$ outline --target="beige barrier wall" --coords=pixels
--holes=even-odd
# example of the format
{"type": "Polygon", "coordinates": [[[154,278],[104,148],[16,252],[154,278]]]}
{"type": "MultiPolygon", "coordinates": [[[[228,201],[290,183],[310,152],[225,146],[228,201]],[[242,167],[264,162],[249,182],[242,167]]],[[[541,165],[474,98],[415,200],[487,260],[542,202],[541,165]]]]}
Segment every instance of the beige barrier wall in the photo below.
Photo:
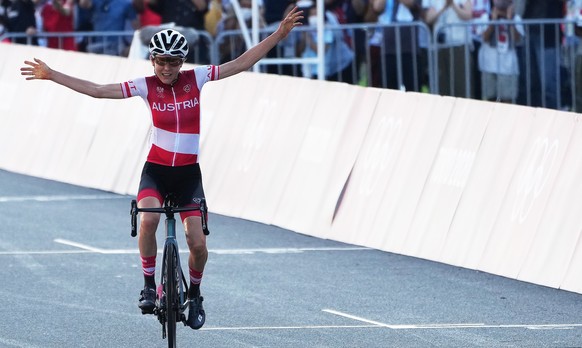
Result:
{"type": "Polygon", "coordinates": [[[296,231],[301,231],[316,236],[325,236],[330,226],[336,205],[354,162],[367,128],[370,116],[379,93],[344,84],[330,84],[319,81],[313,84],[314,92],[310,97],[315,100],[313,108],[307,112],[309,120],[300,137],[301,141],[299,146],[293,148],[295,156],[285,189],[281,197],[273,223],[296,231]]]}
{"type": "Polygon", "coordinates": [[[443,262],[458,265],[468,265],[474,269],[478,268],[489,237],[499,213],[517,162],[520,155],[519,149],[526,135],[526,124],[531,117],[532,109],[503,104],[493,104],[488,120],[487,128],[483,137],[478,151],[473,158],[470,179],[466,181],[462,198],[458,206],[454,219],[451,224],[442,254],[443,262]],[[475,233],[466,233],[473,230],[475,233]]]}
{"type": "MultiPolygon", "coordinates": [[[[582,214],[578,213],[582,202],[582,131],[578,114],[422,94],[384,90],[280,76],[246,73],[225,80],[208,84],[203,88],[201,162],[210,211],[285,227],[302,233],[409,255],[493,273],[507,277],[582,293],[582,214]]],[[[23,60],[38,56],[57,69],[98,82],[119,82],[152,73],[149,62],[4,44],[0,72],[0,168],[18,172],[121,193],[135,194],[147,148],[150,122],[146,106],[138,97],[127,100],[96,100],[44,81],[24,81],[18,70],[23,60]]]]}
{"type": "Polygon", "coordinates": [[[556,182],[560,170],[569,170],[562,167],[563,161],[573,129],[572,117],[568,115],[560,115],[556,112],[539,109],[529,119],[523,130],[527,130],[527,136],[522,143],[516,145],[520,155],[514,166],[514,170],[507,191],[485,249],[483,257],[480,262],[480,269],[513,278],[517,278],[523,268],[528,266],[524,261],[534,242],[539,231],[541,221],[545,215],[552,189],[556,182]]]}
{"type": "Polygon", "coordinates": [[[394,91],[383,91],[352,173],[349,180],[329,237],[351,243],[380,247],[385,250],[397,252],[402,249],[424,186],[453,107],[454,99],[394,91]]]}

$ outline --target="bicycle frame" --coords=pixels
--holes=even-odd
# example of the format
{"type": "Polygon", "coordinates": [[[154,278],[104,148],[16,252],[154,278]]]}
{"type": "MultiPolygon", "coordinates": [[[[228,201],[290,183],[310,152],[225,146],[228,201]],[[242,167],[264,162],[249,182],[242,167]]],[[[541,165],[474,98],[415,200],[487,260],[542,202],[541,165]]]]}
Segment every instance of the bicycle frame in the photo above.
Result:
{"type": "Polygon", "coordinates": [[[166,215],[165,224],[166,237],[164,244],[160,282],[162,293],[158,292],[158,297],[154,312],[157,316],[159,321],[162,326],[162,339],[168,338],[168,346],[172,348],[176,346],[176,326],[177,322],[183,322],[186,326],[186,319],[184,313],[188,305],[186,295],[188,291],[188,286],[180,264],[179,249],[176,237],[176,221],[174,217],[175,213],[197,210],[201,212],[201,218],[203,233],[208,236],[209,232],[206,221],[207,207],[204,199],[201,200],[200,207],[178,207],[173,204],[168,196],[166,197],[163,208],[138,208],[136,200],[132,200],[131,205],[131,237],[137,236],[137,215],[139,212],[162,213],[166,215]]]}

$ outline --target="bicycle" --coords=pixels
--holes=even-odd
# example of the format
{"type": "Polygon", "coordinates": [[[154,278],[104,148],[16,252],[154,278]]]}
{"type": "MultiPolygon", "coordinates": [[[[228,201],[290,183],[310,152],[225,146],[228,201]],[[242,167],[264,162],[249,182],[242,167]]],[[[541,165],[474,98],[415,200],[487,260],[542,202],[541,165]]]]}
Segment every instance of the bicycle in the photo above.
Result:
{"type": "Polygon", "coordinates": [[[182,271],[180,261],[178,244],[176,238],[176,221],[174,217],[175,213],[190,211],[200,211],[203,231],[205,235],[209,234],[206,221],[207,207],[204,199],[201,200],[200,207],[178,207],[170,196],[165,196],[163,207],[157,208],[138,208],[136,200],[131,200],[131,237],[137,236],[137,215],[139,212],[160,213],[166,215],[165,226],[166,236],[164,244],[160,282],[157,291],[156,305],[154,312],[162,326],[162,339],[168,339],[168,347],[172,348],[176,348],[176,327],[178,322],[182,322],[186,326],[186,318],[184,314],[188,307],[188,300],[186,295],[188,292],[188,283],[182,271]]]}

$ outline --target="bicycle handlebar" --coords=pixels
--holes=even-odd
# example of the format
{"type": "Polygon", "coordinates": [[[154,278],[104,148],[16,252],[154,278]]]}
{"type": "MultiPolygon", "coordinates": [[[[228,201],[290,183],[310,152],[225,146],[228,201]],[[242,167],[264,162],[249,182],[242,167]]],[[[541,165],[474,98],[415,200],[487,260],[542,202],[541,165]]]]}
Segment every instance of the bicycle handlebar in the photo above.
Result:
{"type": "Polygon", "coordinates": [[[136,200],[131,200],[131,208],[130,212],[131,218],[131,236],[134,237],[137,235],[137,215],[139,212],[162,213],[166,215],[166,218],[173,218],[174,214],[177,213],[191,211],[201,211],[201,216],[203,233],[208,236],[209,232],[206,220],[207,208],[204,198],[202,199],[199,207],[175,207],[170,205],[166,205],[162,207],[156,208],[138,208],[136,200]]]}

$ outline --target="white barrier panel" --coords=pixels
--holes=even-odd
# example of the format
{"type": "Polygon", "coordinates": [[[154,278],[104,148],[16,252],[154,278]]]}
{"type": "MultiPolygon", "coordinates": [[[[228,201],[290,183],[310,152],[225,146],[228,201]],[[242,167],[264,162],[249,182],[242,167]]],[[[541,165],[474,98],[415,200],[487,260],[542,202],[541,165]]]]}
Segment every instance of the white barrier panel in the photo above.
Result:
{"type": "Polygon", "coordinates": [[[370,128],[370,124],[374,114],[377,109],[383,90],[357,87],[353,86],[351,91],[354,95],[351,105],[346,103],[344,106],[347,110],[347,118],[341,137],[341,141],[337,147],[336,155],[332,160],[332,166],[328,175],[329,179],[324,182],[325,186],[325,190],[322,194],[322,199],[320,206],[326,209],[320,209],[320,214],[312,227],[312,231],[308,234],[316,233],[322,237],[335,239],[335,236],[329,236],[332,223],[338,208],[341,204],[342,194],[349,179],[351,172],[360,153],[362,147],[370,128]]]}
{"type": "Polygon", "coordinates": [[[413,222],[402,250],[406,254],[438,261],[453,219],[464,189],[472,173],[473,163],[488,123],[492,104],[466,99],[456,99],[455,105],[452,111],[442,140],[438,147],[438,152],[433,162],[431,171],[426,182],[416,210],[413,222]]]}
{"type": "Polygon", "coordinates": [[[417,95],[398,91],[383,91],[380,95],[377,108],[375,109],[364,139],[360,152],[348,179],[345,190],[330,232],[326,237],[332,239],[354,244],[360,244],[369,246],[375,243],[366,241],[370,236],[383,234],[374,228],[373,224],[383,197],[385,188],[401,151],[402,142],[410,125],[413,121],[415,107],[409,107],[419,105],[417,95]]]}
{"type": "Polygon", "coordinates": [[[278,76],[273,79],[272,91],[261,88],[257,95],[256,103],[260,106],[258,123],[249,126],[247,135],[240,147],[245,150],[241,159],[247,162],[240,165],[258,165],[258,154],[261,158],[260,167],[255,169],[255,175],[244,203],[241,207],[241,216],[247,219],[272,224],[292,171],[307,128],[311,118],[311,113],[316,99],[312,97],[318,93],[317,88],[307,80],[300,81],[290,77],[278,76]]]}
{"type": "Polygon", "coordinates": [[[517,278],[537,233],[547,233],[539,230],[540,222],[547,205],[549,196],[563,161],[573,130],[571,117],[564,117],[560,112],[544,109],[537,109],[529,128],[522,128],[521,133],[528,136],[523,146],[519,146],[520,156],[518,161],[513,161],[515,170],[491,234],[478,269],[512,278],[517,278]]]}
{"type": "Polygon", "coordinates": [[[308,98],[315,101],[313,109],[304,109],[303,112],[309,116],[309,122],[301,132],[289,135],[301,139],[300,145],[292,148],[294,155],[290,160],[294,161],[286,187],[281,197],[273,223],[295,231],[321,237],[327,235],[336,204],[359,149],[358,139],[362,139],[370,114],[363,114],[362,124],[354,128],[349,128],[361,120],[350,120],[357,116],[352,113],[360,105],[363,88],[342,83],[330,83],[323,81],[310,81],[317,91],[308,98]],[[361,133],[352,137],[345,137],[352,131],[361,133]],[[350,141],[349,149],[345,147],[344,141],[350,141]],[[347,152],[342,153],[340,149],[347,152]]]}
{"type": "MultiPolygon", "coordinates": [[[[290,181],[305,182],[305,187],[287,195],[292,206],[301,204],[304,212],[298,220],[321,215],[321,206],[331,207],[323,218],[329,221],[322,226],[329,226],[335,205],[358,151],[361,139],[367,127],[367,120],[375,107],[379,91],[341,84],[337,84],[335,93],[327,95],[321,83],[307,80],[273,75],[249,74],[228,79],[232,91],[237,91],[229,107],[221,106],[221,117],[215,121],[209,129],[201,159],[209,203],[213,211],[271,224],[280,207],[280,200],[290,181]],[[329,175],[329,169],[324,169],[322,182],[297,179],[292,172],[301,157],[326,159],[324,165],[331,166],[335,175],[329,175]],[[314,203],[331,196],[333,201],[319,205],[314,203]],[[325,112],[331,104],[336,105],[337,112],[325,112]],[[324,140],[320,138],[316,131],[321,131],[327,135],[324,140]],[[342,137],[348,139],[356,139],[355,143],[347,140],[338,145],[342,137]],[[316,194],[309,184],[321,187],[316,194]],[[330,188],[334,193],[328,196],[322,193],[330,188]],[[358,118],[348,118],[353,114],[359,114],[358,118]],[[349,137],[343,135],[348,129],[349,137]],[[340,156],[334,154],[339,148],[340,156]],[[244,112],[245,117],[238,116],[244,112]]],[[[308,166],[322,171],[317,161],[308,166]]]]}
{"type": "Polygon", "coordinates": [[[559,284],[562,289],[582,293],[582,237],[582,215],[580,211],[582,195],[582,186],[580,182],[582,175],[582,162],[579,157],[582,152],[582,120],[580,114],[574,116],[575,126],[568,152],[564,161],[565,170],[561,172],[561,185],[555,187],[553,198],[550,202],[553,214],[559,207],[554,207],[555,200],[560,199],[562,203],[561,220],[550,228],[556,236],[551,248],[539,256],[551,266],[543,268],[538,272],[553,272],[565,275],[559,284]],[[561,266],[567,257],[569,261],[568,266],[565,270],[561,266]],[[568,233],[562,233],[564,229],[568,233]]]}
{"type": "MultiPolygon", "coordinates": [[[[555,258],[563,261],[565,257],[569,257],[569,263],[563,278],[560,283],[561,288],[567,290],[582,293],[582,253],[582,215],[580,211],[582,195],[580,181],[582,177],[582,162],[579,157],[582,152],[582,121],[579,114],[575,116],[575,126],[568,152],[564,161],[568,169],[560,174],[563,176],[561,181],[562,185],[555,188],[556,194],[563,198],[563,211],[561,212],[563,219],[560,223],[555,225],[559,228],[563,228],[570,232],[566,234],[564,238],[557,237],[558,239],[552,243],[553,248],[546,253],[541,255],[552,267],[560,267],[561,263],[550,261],[555,258]],[[562,252],[556,256],[556,251],[562,252]],[[569,252],[574,248],[571,254],[569,252]]],[[[546,268],[540,271],[559,272],[564,272],[564,269],[550,269],[546,268]]],[[[562,233],[553,229],[558,236],[562,233]]]]}
{"type": "Polygon", "coordinates": [[[467,182],[450,228],[448,232],[447,239],[440,257],[440,261],[473,269],[477,269],[506,195],[507,188],[513,176],[523,145],[527,138],[527,130],[532,120],[535,109],[499,103],[492,104],[484,103],[493,106],[481,144],[474,160],[470,178],[467,182]]]}
{"type": "Polygon", "coordinates": [[[413,219],[420,195],[450,115],[455,99],[395,91],[383,90],[382,94],[367,133],[361,150],[351,174],[329,238],[391,251],[397,251],[401,249],[413,219]]]}
{"type": "Polygon", "coordinates": [[[273,122],[277,121],[277,115],[270,109],[266,108],[265,99],[258,101],[261,89],[272,91],[276,83],[275,76],[270,78],[254,74],[244,74],[230,78],[228,82],[231,96],[226,96],[221,109],[221,116],[212,122],[207,134],[202,136],[205,140],[201,158],[201,164],[203,172],[206,192],[209,204],[215,212],[240,217],[243,206],[251,193],[252,183],[264,162],[263,154],[270,150],[264,147],[266,138],[269,134],[261,132],[260,127],[264,126],[264,122],[273,122]]]}
{"type": "Polygon", "coordinates": [[[7,162],[6,167],[15,170],[29,174],[46,177],[52,166],[57,159],[60,148],[60,141],[68,132],[71,123],[68,119],[66,112],[53,111],[55,103],[63,103],[67,95],[57,95],[54,90],[47,89],[47,82],[41,81],[32,81],[24,82],[24,77],[20,76],[19,68],[24,65],[24,59],[31,60],[37,53],[45,59],[57,60],[58,52],[51,50],[34,50],[35,55],[24,47],[19,45],[9,45],[14,54],[6,66],[13,68],[10,72],[6,69],[9,79],[2,79],[13,86],[18,91],[13,99],[5,101],[12,105],[6,116],[12,118],[12,122],[5,125],[7,133],[2,135],[8,137],[10,146],[3,153],[11,157],[7,162]],[[20,83],[14,83],[18,78],[20,83]],[[42,55],[46,53],[46,58],[42,55]]]}
{"type": "Polygon", "coordinates": [[[37,140],[30,137],[30,129],[36,124],[38,103],[35,103],[31,97],[41,92],[40,87],[27,89],[14,88],[19,85],[13,84],[20,73],[17,69],[24,63],[23,52],[28,52],[30,51],[19,50],[19,45],[0,44],[2,51],[3,60],[2,65],[2,77],[0,80],[0,91],[3,97],[0,106],[1,110],[0,119],[2,125],[0,128],[0,154],[3,168],[16,171],[18,169],[23,172],[22,164],[23,160],[22,156],[26,150],[24,146],[29,146],[26,142],[33,142],[37,140]]]}
{"type": "MultiPolygon", "coordinates": [[[[582,233],[582,187],[580,183],[582,176],[582,161],[580,157],[582,150],[582,142],[580,122],[580,115],[559,113],[556,117],[557,124],[554,126],[568,128],[559,132],[566,133],[573,129],[569,142],[562,143],[563,136],[556,145],[566,151],[561,163],[555,163],[558,174],[553,184],[547,183],[550,193],[533,241],[527,252],[527,257],[518,275],[517,279],[553,287],[567,288],[561,285],[565,280],[568,269],[571,264],[575,269],[579,263],[572,262],[582,233]]],[[[535,169],[538,179],[549,170],[549,157],[544,161],[537,162],[539,166],[535,169]]],[[[578,272],[569,282],[573,291],[580,291],[582,287],[582,278],[578,272]]],[[[535,195],[539,187],[534,186],[535,191],[531,192],[535,195]]]]}

